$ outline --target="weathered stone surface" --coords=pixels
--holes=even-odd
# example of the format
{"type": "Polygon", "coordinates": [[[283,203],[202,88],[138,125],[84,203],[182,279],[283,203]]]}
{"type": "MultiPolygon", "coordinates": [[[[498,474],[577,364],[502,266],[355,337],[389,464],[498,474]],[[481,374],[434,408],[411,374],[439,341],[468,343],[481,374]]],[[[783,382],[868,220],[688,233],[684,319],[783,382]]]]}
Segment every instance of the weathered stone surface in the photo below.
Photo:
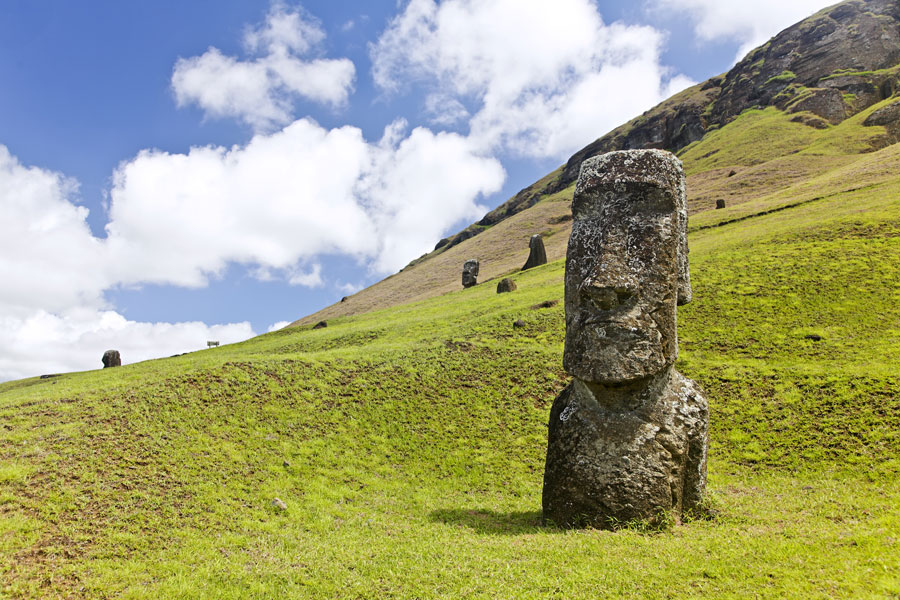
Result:
{"type": "Polygon", "coordinates": [[[716,202],[716,209],[722,209],[726,208],[726,203],[724,199],[718,199],[716,202]]]}
{"type": "Polygon", "coordinates": [[[276,497],[271,501],[271,505],[277,510],[284,511],[288,508],[286,503],[282,500],[276,497]]]}
{"type": "Polygon", "coordinates": [[[787,108],[789,113],[810,112],[826,120],[832,124],[838,124],[848,117],[848,111],[841,90],[830,88],[816,88],[807,90],[807,94],[787,108]]]}
{"type": "Polygon", "coordinates": [[[574,223],[567,252],[565,283],[566,335],[563,363],[575,380],[556,398],[551,411],[543,494],[544,519],[561,526],[589,526],[610,528],[628,520],[680,519],[683,512],[699,507],[705,485],[708,408],[696,385],[673,369],[677,354],[676,306],[691,300],[686,241],[687,221],[684,176],[679,160],[667,152],[648,150],[610,153],[584,162],[573,200],[574,223]]]}
{"type": "Polygon", "coordinates": [[[527,325],[526,324],[522,319],[516,319],[518,320],[514,321],[513,326],[515,328],[523,328],[527,325]]]}
{"type": "Polygon", "coordinates": [[[539,234],[535,234],[530,238],[529,247],[529,256],[522,270],[525,270],[542,265],[547,264],[547,256],[542,236],[539,234]]]}
{"type": "Polygon", "coordinates": [[[103,368],[117,367],[121,365],[121,357],[119,351],[115,350],[108,350],[103,353],[102,360],[103,368]]]}
{"type": "Polygon", "coordinates": [[[468,288],[477,284],[477,278],[479,271],[479,261],[476,259],[469,259],[464,264],[462,274],[462,284],[464,288],[468,288]]]}
{"type": "Polygon", "coordinates": [[[316,323],[313,327],[313,329],[317,329],[326,328],[327,326],[327,321],[323,320],[316,323]]]}
{"type": "Polygon", "coordinates": [[[515,291],[517,287],[515,283],[512,279],[508,278],[504,278],[498,283],[497,288],[497,293],[507,293],[515,291]]]}
{"type": "Polygon", "coordinates": [[[897,123],[900,119],[900,99],[898,101],[874,111],[867,117],[863,123],[864,126],[888,126],[897,123]]]}

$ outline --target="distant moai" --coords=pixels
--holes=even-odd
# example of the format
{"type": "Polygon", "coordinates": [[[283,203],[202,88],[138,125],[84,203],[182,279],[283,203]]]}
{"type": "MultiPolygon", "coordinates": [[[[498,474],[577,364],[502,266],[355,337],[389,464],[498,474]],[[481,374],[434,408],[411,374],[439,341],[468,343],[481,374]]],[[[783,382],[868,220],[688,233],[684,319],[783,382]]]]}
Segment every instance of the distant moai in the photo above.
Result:
{"type": "Polygon", "coordinates": [[[103,353],[102,360],[103,368],[117,367],[121,365],[121,357],[119,351],[115,350],[108,350],[103,353]]]}
{"type": "Polygon", "coordinates": [[[530,239],[529,245],[530,251],[529,256],[522,270],[526,270],[538,266],[543,265],[547,263],[547,257],[545,248],[541,234],[535,234],[530,239]]]}
{"type": "Polygon", "coordinates": [[[678,352],[675,306],[691,301],[687,246],[687,216],[684,177],[681,163],[674,155],[658,150],[633,150],[610,153],[584,161],[573,198],[573,227],[567,250],[565,278],[566,331],[563,366],[575,378],[552,403],[542,501],[544,520],[560,526],[612,528],[631,521],[680,522],[683,512],[699,508],[705,490],[708,420],[708,404],[695,383],[673,369],[678,352]]]}
{"type": "Polygon", "coordinates": [[[480,263],[476,258],[465,261],[462,272],[462,284],[464,288],[468,288],[477,284],[477,278],[479,271],[479,267],[480,263]]]}
{"type": "Polygon", "coordinates": [[[724,199],[718,199],[716,202],[716,209],[723,209],[726,207],[726,203],[724,199]]]}

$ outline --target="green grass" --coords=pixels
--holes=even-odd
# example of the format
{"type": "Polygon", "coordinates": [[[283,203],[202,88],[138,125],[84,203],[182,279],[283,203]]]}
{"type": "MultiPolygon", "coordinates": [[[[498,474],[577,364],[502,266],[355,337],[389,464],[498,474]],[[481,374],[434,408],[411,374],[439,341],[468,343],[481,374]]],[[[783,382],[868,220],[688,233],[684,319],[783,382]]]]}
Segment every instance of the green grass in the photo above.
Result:
{"type": "Polygon", "coordinates": [[[658,532],[563,531],[540,526],[540,495],[549,405],[568,380],[560,365],[564,328],[562,305],[534,309],[541,301],[562,299],[562,260],[515,276],[519,291],[498,296],[492,282],[411,305],[330,320],[327,329],[292,328],[216,349],[109,370],[0,384],[0,598],[175,598],[462,598],[656,598],[693,597],[892,598],[900,594],[900,398],[900,291],[900,190],[896,181],[845,192],[836,178],[820,181],[815,192],[824,199],[691,234],[694,303],[680,309],[681,370],[704,386],[711,404],[710,499],[719,516],[658,532]],[[288,503],[284,512],[270,505],[275,496],[288,503]]]}
{"type": "Polygon", "coordinates": [[[792,81],[796,78],[796,74],[788,70],[786,70],[781,73],[768,79],[762,86],[767,86],[772,83],[779,82],[787,82],[792,81]]]}

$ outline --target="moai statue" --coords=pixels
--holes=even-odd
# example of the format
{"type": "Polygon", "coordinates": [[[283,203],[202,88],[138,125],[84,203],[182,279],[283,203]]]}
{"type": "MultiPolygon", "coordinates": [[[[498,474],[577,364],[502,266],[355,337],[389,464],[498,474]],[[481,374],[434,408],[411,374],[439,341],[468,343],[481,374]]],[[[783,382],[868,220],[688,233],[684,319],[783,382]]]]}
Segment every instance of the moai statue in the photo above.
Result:
{"type": "Polygon", "coordinates": [[[529,245],[530,251],[529,256],[522,270],[526,270],[538,266],[543,265],[547,263],[547,256],[541,234],[536,234],[531,237],[529,245]]]}
{"type": "Polygon", "coordinates": [[[121,365],[121,359],[119,351],[115,350],[108,350],[104,352],[102,359],[103,368],[117,367],[121,365]]]}
{"type": "Polygon", "coordinates": [[[684,176],[681,163],[673,154],[658,150],[629,150],[595,157],[583,163],[573,199],[573,227],[567,250],[565,281],[566,332],[563,364],[575,380],[554,400],[549,421],[549,436],[542,498],[544,520],[560,526],[611,528],[630,521],[643,520],[654,523],[670,520],[679,523],[684,512],[699,508],[705,488],[708,420],[708,404],[695,383],[673,369],[677,355],[676,306],[691,301],[686,230],[687,218],[684,176]]]}
{"type": "Polygon", "coordinates": [[[468,288],[477,284],[477,278],[479,271],[479,261],[476,259],[469,259],[464,264],[462,274],[462,284],[464,288],[468,288]]]}

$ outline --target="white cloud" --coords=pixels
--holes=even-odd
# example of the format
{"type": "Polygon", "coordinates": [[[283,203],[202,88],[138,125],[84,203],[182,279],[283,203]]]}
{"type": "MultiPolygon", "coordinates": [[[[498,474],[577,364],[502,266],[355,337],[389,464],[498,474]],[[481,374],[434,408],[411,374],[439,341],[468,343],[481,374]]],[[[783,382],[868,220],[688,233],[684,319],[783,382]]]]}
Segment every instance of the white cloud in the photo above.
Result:
{"type": "Polygon", "coordinates": [[[44,374],[102,368],[101,358],[105,350],[114,349],[119,350],[124,364],[173,355],[205,348],[207,340],[217,340],[224,344],[245,340],[255,335],[249,322],[210,326],[200,322],[166,323],[144,323],[131,321],[116,312],[82,307],[55,313],[37,309],[24,318],[0,317],[0,381],[44,374]]]}
{"type": "Polygon", "coordinates": [[[298,285],[313,288],[322,286],[324,282],[321,276],[321,264],[315,264],[309,272],[298,271],[294,273],[289,277],[288,281],[290,285],[298,285]]]}
{"type": "Polygon", "coordinates": [[[274,4],[262,25],[245,33],[244,42],[248,51],[259,55],[246,61],[224,55],[214,46],[200,56],[178,59],[174,68],[171,83],[178,105],[198,104],[209,116],[239,118],[258,130],[268,131],[291,121],[293,103],[300,97],[331,106],[340,106],[346,103],[355,77],[355,67],[349,59],[301,58],[319,47],[326,36],[317,22],[299,10],[290,10],[280,4],[274,4]]]}
{"type": "Polygon", "coordinates": [[[749,51],[762,44],[782,30],[826,7],[835,4],[835,0],[758,0],[754,2],[724,2],[720,0],[650,0],[650,5],[661,9],[688,13],[695,22],[695,33],[700,39],[709,41],[723,39],[734,40],[741,44],[735,62],[743,58],[749,51]]]}
{"type": "Polygon", "coordinates": [[[288,321],[280,321],[273,324],[268,327],[267,332],[270,333],[282,329],[291,323],[288,321]]]}
{"type": "Polygon", "coordinates": [[[352,295],[361,290],[365,287],[365,283],[338,283],[336,286],[338,290],[348,295],[352,295]]]}
{"type": "Polygon", "coordinates": [[[474,146],[486,152],[506,149],[530,157],[563,157],[663,99],[671,73],[659,63],[663,34],[648,26],[605,25],[592,0],[559,0],[553,3],[523,2],[516,0],[446,0],[438,5],[434,0],[411,0],[371,48],[374,81],[385,91],[401,94],[411,82],[427,87],[433,99],[426,108],[433,114],[440,98],[454,98],[456,103],[446,102],[447,112],[435,114],[434,122],[448,124],[460,119],[463,98],[481,107],[470,120],[470,137],[474,146]]]}
{"type": "Polygon", "coordinates": [[[61,310],[74,305],[97,305],[108,282],[105,270],[105,253],[100,241],[93,237],[85,220],[89,210],[73,203],[78,184],[57,173],[22,165],[0,144],[0,273],[0,315],[21,318],[31,314],[36,307],[52,311],[61,310]]]}
{"type": "Polygon", "coordinates": [[[256,135],[246,147],[195,147],[186,155],[146,150],[117,169],[111,194],[110,222],[107,226],[109,250],[117,257],[115,281],[122,283],[148,282],[193,287],[205,286],[209,277],[221,274],[230,262],[256,267],[256,275],[265,280],[278,271],[294,285],[321,286],[321,266],[313,265],[307,273],[298,268],[322,254],[333,253],[353,256],[369,263],[379,274],[396,270],[432,246],[446,228],[464,218],[475,218],[486,210],[476,202],[479,197],[499,190],[506,175],[497,160],[481,156],[466,137],[416,128],[407,137],[401,121],[388,127],[381,142],[368,143],[357,128],[325,129],[305,118],[272,135],[256,135]]]}
{"type": "Polygon", "coordinates": [[[470,114],[463,104],[456,98],[450,95],[442,93],[430,93],[425,98],[425,110],[429,117],[429,121],[433,124],[441,126],[451,126],[456,124],[469,118],[470,114]]]}
{"type": "Polygon", "coordinates": [[[0,146],[0,257],[0,372],[0,381],[46,373],[99,368],[102,353],[108,349],[119,349],[126,363],[198,349],[209,339],[218,339],[227,343],[252,337],[253,332],[248,323],[210,326],[200,323],[141,323],[128,320],[105,305],[102,293],[117,282],[109,266],[119,258],[112,255],[106,241],[93,237],[86,222],[89,210],[73,203],[78,184],[58,174],[34,167],[24,167],[4,146],[0,146]]]}
{"type": "Polygon", "coordinates": [[[116,278],[125,283],[149,282],[194,287],[206,285],[208,276],[222,273],[229,262],[254,264],[275,269],[291,269],[299,259],[329,251],[360,256],[376,252],[370,219],[353,195],[354,184],[369,161],[368,147],[359,130],[351,127],[326,130],[309,120],[300,120],[273,135],[257,135],[245,147],[199,147],[184,155],[147,150],[120,166],[114,174],[108,230],[110,246],[122,267],[116,278]]]}

